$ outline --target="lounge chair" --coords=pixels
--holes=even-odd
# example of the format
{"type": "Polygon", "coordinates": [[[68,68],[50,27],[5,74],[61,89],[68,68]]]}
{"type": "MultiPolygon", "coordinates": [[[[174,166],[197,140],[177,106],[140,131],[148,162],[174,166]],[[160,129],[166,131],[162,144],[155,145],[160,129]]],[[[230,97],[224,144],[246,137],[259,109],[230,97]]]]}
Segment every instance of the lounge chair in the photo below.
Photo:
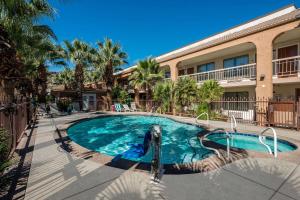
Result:
{"type": "Polygon", "coordinates": [[[135,102],[131,102],[131,110],[134,111],[139,111],[141,110],[137,109],[135,102]]]}
{"type": "Polygon", "coordinates": [[[131,112],[132,110],[132,108],[131,110],[127,104],[122,104],[123,107],[125,112],[131,112]]]}
{"type": "Polygon", "coordinates": [[[122,112],[123,109],[122,108],[121,104],[117,103],[116,105],[115,103],[115,108],[116,112],[122,112]]]}

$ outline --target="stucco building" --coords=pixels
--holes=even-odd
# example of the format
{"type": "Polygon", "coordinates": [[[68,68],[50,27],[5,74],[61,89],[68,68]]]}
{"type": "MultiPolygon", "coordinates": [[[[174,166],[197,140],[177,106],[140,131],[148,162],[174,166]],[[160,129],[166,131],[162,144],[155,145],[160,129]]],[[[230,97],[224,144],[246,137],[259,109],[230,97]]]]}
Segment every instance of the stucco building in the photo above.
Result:
{"type": "MultiPolygon", "coordinates": [[[[287,98],[299,99],[300,93],[300,10],[293,5],[289,5],[281,9],[265,15],[217,34],[159,56],[155,58],[162,68],[165,69],[165,78],[169,78],[175,81],[179,78],[185,76],[189,76],[195,79],[199,85],[204,81],[210,79],[216,79],[225,89],[224,97],[243,97],[270,98],[274,97],[282,99],[287,98]]],[[[132,66],[115,74],[125,87],[128,83],[127,79],[137,66],[132,66]]],[[[143,91],[138,95],[135,91],[135,98],[143,98],[143,91]]],[[[134,93],[134,89],[127,86],[130,92],[134,93]]]]}

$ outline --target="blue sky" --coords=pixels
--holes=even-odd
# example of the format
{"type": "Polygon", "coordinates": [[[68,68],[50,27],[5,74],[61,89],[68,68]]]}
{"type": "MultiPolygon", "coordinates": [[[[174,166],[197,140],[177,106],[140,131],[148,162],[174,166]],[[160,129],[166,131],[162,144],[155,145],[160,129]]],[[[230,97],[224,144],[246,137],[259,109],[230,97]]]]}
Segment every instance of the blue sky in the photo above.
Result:
{"type": "MultiPolygon", "coordinates": [[[[148,56],[157,56],[227,29],[290,4],[295,4],[300,7],[300,0],[230,0],[224,1],[176,0],[70,0],[50,0],[50,2],[57,10],[57,15],[54,21],[46,20],[46,23],[52,27],[59,38],[59,42],[66,40],[81,39],[91,44],[108,37],[121,44],[124,51],[128,53],[128,59],[129,63],[126,67],[130,66],[140,59],[146,58],[148,56]]],[[[56,67],[51,67],[50,71],[56,71],[60,69],[56,67]]]]}

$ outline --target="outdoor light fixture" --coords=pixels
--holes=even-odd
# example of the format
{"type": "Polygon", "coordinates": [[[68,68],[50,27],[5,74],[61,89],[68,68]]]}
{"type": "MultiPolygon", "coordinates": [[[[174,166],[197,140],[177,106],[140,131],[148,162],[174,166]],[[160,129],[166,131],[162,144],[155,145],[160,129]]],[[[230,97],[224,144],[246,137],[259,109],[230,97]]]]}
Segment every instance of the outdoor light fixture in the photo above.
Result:
{"type": "Polygon", "coordinates": [[[261,74],[260,77],[260,81],[263,81],[265,77],[265,74],[261,74]]]}

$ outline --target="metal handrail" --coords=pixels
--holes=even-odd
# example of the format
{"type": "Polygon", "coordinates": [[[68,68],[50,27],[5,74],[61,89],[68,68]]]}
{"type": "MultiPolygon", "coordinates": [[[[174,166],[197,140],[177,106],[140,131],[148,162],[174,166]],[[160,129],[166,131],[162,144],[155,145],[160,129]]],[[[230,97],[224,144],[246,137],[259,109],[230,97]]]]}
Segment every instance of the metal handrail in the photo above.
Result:
{"type": "Polygon", "coordinates": [[[300,55],[296,55],[298,56],[289,57],[278,59],[271,60],[273,61],[271,62],[283,61],[287,60],[300,58],[300,55]]]}
{"type": "Polygon", "coordinates": [[[231,125],[231,129],[233,132],[237,132],[237,124],[236,119],[234,115],[231,115],[230,120],[231,125]]]}
{"type": "Polygon", "coordinates": [[[274,128],[270,127],[269,127],[265,129],[260,133],[259,138],[260,143],[264,145],[268,150],[271,155],[274,155],[275,159],[277,156],[278,149],[277,144],[277,134],[274,128]],[[264,133],[268,131],[268,130],[272,130],[274,137],[273,136],[274,140],[274,153],[272,152],[271,147],[262,141],[262,137],[264,133]]]}
{"type": "Polygon", "coordinates": [[[230,143],[229,141],[230,135],[226,130],[222,128],[217,128],[219,129],[216,129],[206,134],[202,137],[200,138],[200,142],[201,146],[202,146],[207,149],[209,150],[213,150],[218,156],[220,159],[221,155],[220,153],[217,149],[205,146],[203,143],[203,139],[207,137],[209,135],[213,133],[220,132],[220,131],[225,132],[227,141],[227,156],[229,159],[230,155],[230,143]]]}
{"type": "Polygon", "coordinates": [[[206,115],[207,120],[206,118],[207,124],[208,126],[209,124],[209,116],[207,112],[204,112],[202,113],[195,118],[195,122],[198,124],[200,124],[198,121],[198,120],[201,116],[206,115]]]}

